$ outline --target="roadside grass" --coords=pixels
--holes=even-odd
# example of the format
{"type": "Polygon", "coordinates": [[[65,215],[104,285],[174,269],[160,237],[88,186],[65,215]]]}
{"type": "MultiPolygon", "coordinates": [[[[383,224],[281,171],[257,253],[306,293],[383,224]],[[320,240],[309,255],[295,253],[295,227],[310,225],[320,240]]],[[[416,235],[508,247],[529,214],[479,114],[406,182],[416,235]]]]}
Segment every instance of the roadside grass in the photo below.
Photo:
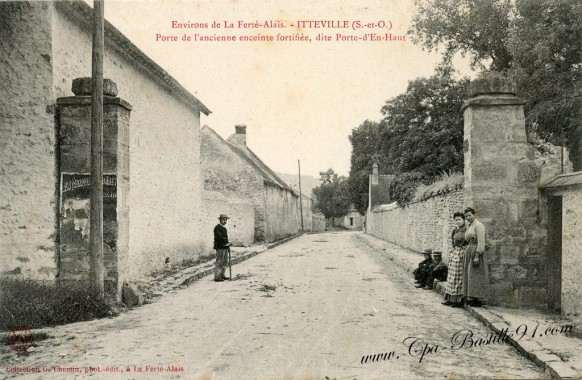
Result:
{"type": "MultiPolygon", "coordinates": [[[[31,332],[32,336],[30,340],[31,340],[32,344],[31,344],[33,347],[37,345],[35,344],[40,341],[48,339],[53,337],[51,336],[47,333],[43,331],[35,331],[31,332]]],[[[0,346],[6,346],[11,344],[9,337],[9,334],[3,334],[5,335],[0,335],[0,346]]]]}
{"type": "Polygon", "coordinates": [[[209,252],[209,253],[201,255],[195,258],[186,259],[180,262],[171,264],[164,267],[156,270],[151,273],[148,277],[159,278],[163,278],[174,274],[180,271],[197,265],[202,264],[215,259],[217,254],[214,252],[209,252]]]}
{"type": "Polygon", "coordinates": [[[0,279],[0,331],[8,331],[14,328],[23,326],[30,329],[53,326],[119,315],[118,307],[113,300],[108,299],[100,300],[95,297],[85,284],[70,282],[62,286],[28,280],[6,279],[0,279]]]}

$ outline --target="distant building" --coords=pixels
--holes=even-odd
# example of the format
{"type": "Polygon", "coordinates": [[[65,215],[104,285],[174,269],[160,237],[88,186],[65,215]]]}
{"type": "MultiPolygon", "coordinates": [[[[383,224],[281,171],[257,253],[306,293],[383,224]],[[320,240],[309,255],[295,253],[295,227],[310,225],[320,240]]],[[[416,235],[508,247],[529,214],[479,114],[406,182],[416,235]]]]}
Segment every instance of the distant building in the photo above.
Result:
{"type": "Polygon", "coordinates": [[[363,226],[364,218],[355,208],[353,204],[352,204],[349,211],[343,219],[343,227],[350,230],[362,230],[363,226]]]}

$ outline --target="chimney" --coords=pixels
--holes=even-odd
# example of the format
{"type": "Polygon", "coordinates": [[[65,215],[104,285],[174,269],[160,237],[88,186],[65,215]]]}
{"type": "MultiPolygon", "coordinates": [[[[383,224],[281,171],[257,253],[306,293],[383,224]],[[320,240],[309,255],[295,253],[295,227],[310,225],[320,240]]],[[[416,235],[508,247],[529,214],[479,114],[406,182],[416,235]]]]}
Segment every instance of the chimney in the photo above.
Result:
{"type": "Polygon", "coordinates": [[[235,139],[241,144],[246,146],[246,125],[235,125],[235,139]]]}
{"type": "Polygon", "coordinates": [[[372,180],[372,184],[374,185],[378,185],[379,182],[378,177],[379,177],[378,170],[378,164],[376,163],[373,164],[372,180]]]}

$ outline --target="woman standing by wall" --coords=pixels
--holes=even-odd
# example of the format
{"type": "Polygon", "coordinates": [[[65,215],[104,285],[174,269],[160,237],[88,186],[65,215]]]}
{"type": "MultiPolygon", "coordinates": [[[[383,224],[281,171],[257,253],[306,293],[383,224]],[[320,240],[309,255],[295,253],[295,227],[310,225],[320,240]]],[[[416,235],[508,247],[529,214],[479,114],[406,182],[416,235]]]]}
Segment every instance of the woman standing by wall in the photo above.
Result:
{"type": "Polygon", "coordinates": [[[453,216],[456,226],[451,235],[452,243],[452,250],[449,257],[447,282],[445,296],[443,304],[444,305],[455,307],[460,307],[463,303],[463,283],[464,261],[464,253],[466,244],[465,233],[467,228],[465,222],[465,215],[461,212],[456,212],[453,216]]]}
{"type": "Polygon", "coordinates": [[[483,300],[489,299],[490,293],[488,263],[486,248],[486,233],[485,226],[475,218],[475,210],[471,207],[464,210],[466,220],[468,224],[465,234],[465,239],[468,244],[465,251],[463,285],[463,294],[467,303],[471,306],[481,306],[483,300]]]}

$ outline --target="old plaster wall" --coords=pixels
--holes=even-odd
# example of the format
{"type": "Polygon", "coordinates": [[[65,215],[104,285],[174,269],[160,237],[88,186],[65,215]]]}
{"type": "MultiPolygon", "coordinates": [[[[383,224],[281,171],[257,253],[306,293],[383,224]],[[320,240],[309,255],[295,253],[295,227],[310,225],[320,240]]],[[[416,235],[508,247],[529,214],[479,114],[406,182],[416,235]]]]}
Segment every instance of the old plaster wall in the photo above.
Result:
{"type": "Polygon", "coordinates": [[[324,215],[320,213],[313,213],[312,216],[312,232],[324,232],[325,230],[326,221],[324,215]]]}
{"type": "Polygon", "coordinates": [[[581,233],[582,209],[582,189],[572,189],[564,191],[563,198],[562,249],[562,312],[565,314],[571,314],[578,315],[582,314],[582,282],[580,275],[582,268],[582,237],[581,233]]]}
{"type": "Polygon", "coordinates": [[[202,233],[204,240],[204,246],[207,251],[212,250],[213,244],[213,230],[218,222],[218,216],[223,213],[228,215],[229,219],[226,226],[230,242],[235,246],[248,246],[254,243],[254,205],[252,201],[247,198],[237,198],[233,196],[228,196],[221,192],[204,190],[203,193],[203,214],[205,222],[203,228],[202,233]]]}
{"type": "Polygon", "coordinates": [[[51,4],[46,2],[0,2],[0,92],[2,96],[0,106],[0,197],[0,276],[5,275],[46,280],[53,280],[57,272],[55,252],[56,208],[55,142],[54,115],[50,106],[55,98],[52,83],[53,58],[52,53],[51,4]]]}
{"type": "MultiPolygon", "coordinates": [[[[302,208],[303,226],[303,230],[306,231],[312,231],[313,229],[313,224],[312,215],[313,217],[312,208],[312,199],[304,195],[302,195],[302,208]]],[[[299,226],[301,229],[301,219],[299,222],[299,226]]]]}
{"type": "MultiPolygon", "coordinates": [[[[231,215],[242,219],[237,223],[241,229],[240,242],[247,243],[265,240],[265,222],[264,218],[265,200],[263,177],[245,160],[229,147],[229,143],[224,140],[209,127],[205,126],[201,130],[201,154],[202,172],[205,190],[203,212],[207,214],[206,207],[214,208],[214,214],[208,216],[213,226],[219,214],[224,213],[229,214],[228,208],[235,205],[239,205],[242,199],[246,199],[254,207],[248,215],[231,215]],[[222,194],[225,202],[223,206],[215,203],[217,198],[207,198],[208,191],[222,194]],[[252,229],[243,228],[241,223],[251,223],[252,229]]],[[[247,208],[234,208],[233,212],[243,212],[247,208]]],[[[229,225],[234,224],[230,220],[229,225]]]]}
{"type": "MultiPolygon", "coordinates": [[[[203,223],[200,211],[201,203],[200,140],[199,132],[200,124],[199,111],[184,102],[165,85],[146,70],[144,62],[121,53],[122,48],[106,35],[106,48],[103,75],[118,84],[119,96],[133,106],[130,124],[130,189],[129,204],[130,208],[128,278],[135,278],[162,267],[167,257],[174,262],[195,256],[203,251],[203,240],[199,232],[203,223]]],[[[71,95],[70,89],[72,80],[77,77],[90,76],[91,44],[90,28],[79,18],[64,7],[57,6],[54,11],[54,19],[52,25],[53,41],[54,90],[57,97],[71,95]]]]}
{"type": "Polygon", "coordinates": [[[266,209],[265,207],[266,239],[267,242],[272,242],[298,233],[300,227],[299,198],[290,191],[269,183],[265,181],[266,209]]]}
{"type": "Polygon", "coordinates": [[[400,245],[407,248],[420,252],[428,248],[434,251],[442,251],[444,260],[448,260],[449,252],[451,248],[450,236],[454,227],[453,214],[458,211],[463,211],[464,197],[464,191],[457,189],[443,194],[430,197],[422,201],[411,203],[401,207],[395,205],[391,207],[377,207],[368,214],[368,219],[372,219],[366,232],[377,237],[400,245]]]}

